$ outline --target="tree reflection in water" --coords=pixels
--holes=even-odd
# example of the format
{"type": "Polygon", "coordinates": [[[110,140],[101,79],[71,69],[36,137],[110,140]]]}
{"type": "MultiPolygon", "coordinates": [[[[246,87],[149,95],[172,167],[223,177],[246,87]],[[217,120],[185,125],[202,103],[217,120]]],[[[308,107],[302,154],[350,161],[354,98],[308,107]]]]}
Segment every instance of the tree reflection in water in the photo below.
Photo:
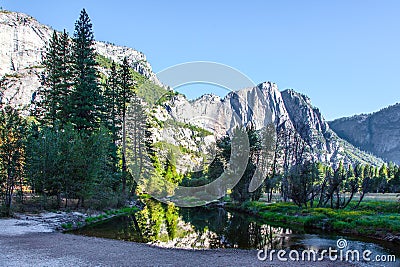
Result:
{"type": "Polygon", "coordinates": [[[104,222],[86,227],[78,231],[79,234],[131,241],[154,244],[160,246],[169,247],[192,248],[204,249],[205,248],[224,248],[259,249],[264,247],[277,249],[290,247],[290,242],[291,230],[279,227],[273,227],[262,222],[251,216],[234,212],[229,212],[222,208],[206,208],[202,207],[190,208],[178,208],[172,204],[166,205],[153,200],[146,200],[146,207],[133,215],[116,217],[104,222]]]}

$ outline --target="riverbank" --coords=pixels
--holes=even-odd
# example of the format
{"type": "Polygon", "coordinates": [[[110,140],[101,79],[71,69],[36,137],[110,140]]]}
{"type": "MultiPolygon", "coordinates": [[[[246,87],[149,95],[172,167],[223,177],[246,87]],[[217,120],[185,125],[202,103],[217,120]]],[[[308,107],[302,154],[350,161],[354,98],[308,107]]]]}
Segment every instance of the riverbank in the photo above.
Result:
{"type": "MultiPolygon", "coordinates": [[[[0,245],[1,249],[0,258],[0,266],[18,266],[22,267],[27,266],[273,266],[304,266],[305,263],[293,262],[265,261],[265,262],[257,260],[257,250],[250,250],[224,249],[214,250],[198,250],[166,249],[138,243],[81,236],[55,232],[51,233],[28,233],[16,236],[0,236],[0,245]]],[[[307,266],[315,266],[330,267],[337,266],[337,263],[329,261],[321,262],[306,262],[307,266]]],[[[341,262],[341,266],[357,266],[357,265],[349,263],[341,262]]]]}
{"type": "MultiPolygon", "coordinates": [[[[0,219],[0,266],[233,266],[305,266],[337,266],[337,262],[333,262],[327,259],[321,262],[281,262],[276,259],[272,261],[259,261],[257,257],[257,250],[223,249],[197,250],[155,247],[147,244],[67,234],[60,233],[61,225],[70,220],[83,221],[87,218],[85,214],[76,213],[44,213],[36,215],[20,214],[19,218],[5,219],[0,219]]],[[[340,266],[364,266],[363,263],[354,263],[340,262],[340,266]]]]}
{"type": "Polygon", "coordinates": [[[339,210],[327,208],[300,208],[292,203],[269,203],[252,201],[244,203],[240,206],[230,205],[226,205],[230,209],[250,214],[264,219],[265,221],[283,225],[287,227],[303,227],[306,229],[318,229],[337,234],[347,234],[357,236],[367,237],[379,240],[394,242],[396,244],[400,244],[400,206],[398,202],[373,201],[368,201],[361,203],[357,209],[352,209],[352,205],[348,208],[339,210]]]}

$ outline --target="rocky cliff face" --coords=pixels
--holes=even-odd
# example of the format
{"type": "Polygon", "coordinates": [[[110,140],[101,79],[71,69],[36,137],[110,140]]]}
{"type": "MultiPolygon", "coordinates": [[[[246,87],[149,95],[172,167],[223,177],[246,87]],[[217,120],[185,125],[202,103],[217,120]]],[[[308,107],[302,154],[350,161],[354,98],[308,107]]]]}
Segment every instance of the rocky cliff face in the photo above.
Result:
{"type": "MultiPolygon", "coordinates": [[[[15,105],[25,105],[29,104],[34,93],[40,85],[39,78],[42,70],[41,66],[42,56],[45,51],[48,42],[54,30],[48,26],[41,24],[31,16],[21,13],[5,11],[0,11],[0,77],[3,76],[3,83],[7,85],[7,89],[2,92],[2,102],[8,102],[15,105]]],[[[96,50],[100,55],[120,63],[125,56],[134,70],[159,85],[161,85],[148,63],[144,54],[131,48],[119,46],[103,42],[96,42],[95,46],[96,50]]]]}
{"type": "Polygon", "coordinates": [[[258,129],[272,122],[278,123],[281,121],[288,120],[288,115],[285,109],[281,94],[274,83],[267,82],[253,88],[248,88],[235,92],[231,92],[223,99],[217,96],[207,94],[193,101],[188,101],[184,96],[180,95],[173,98],[165,106],[172,118],[187,123],[191,123],[202,127],[215,133],[220,136],[230,133],[232,129],[240,125],[246,125],[251,122],[258,129]]]}
{"type": "MultiPolygon", "coordinates": [[[[246,88],[236,92],[232,92],[222,99],[214,95],[205,95],[196,100],[188,101],[183,95],[176,95],[156,108],[152,115],[159,124],[154,130],[154,142],[169,149],[181,150],[179,168],[183,173],[192,166],[202,165],[209,156],[209,148],[215,144],[215,139],[230,132],[239,125],[247,125],[251,123],[257,130],[269,124],[282,125],[289,129],[295,129],[301,134],[303,139],[311,140],[315,153],[315,157],[321,161],[335,165],[341,160],[347,163],[363,162],[377,165],[382,161],[355,148],[347,142],[339,138],[330,128],[317,108],[313,107],[309,98],[292,90],[280,92],[276,84],[270,82],[266,82],[252,88],[246,88]],[[211,137],[203,128],[213,133],[211,137]],[[193,124],[202,128],[192,128],[193,124]]],[[[2,81],[4,90],[0,91],[1,101],[20,106],[29,105],[33,96],[40,85],[40,75],[43,70],[40,65],[47,43],[53,32],[51,28],[41,24],[26,14],[4,11],[0,11],[0,76],[4,76],[2,81]]],[[[160,84],[144,54],[133,49],[102,42],[96,42],[96,49],[99,54],[114,61],[121,62],[123,58],[127,57],[133,69],[154,83],[160,84]]],[[[394,145],[384,148],[393,149],[394,145]]]]}
{"type": "Polygon", "coordinates": [[[382,161],[371,155],[361,151],[339,137],[330,128],[318,108],[313,107],[309,98],[292,90],[279,91],[276,84],[269,82],[265,82],[253,88],[248,88],[235,92],[231,92],[223,99],[214,95],[205,95],[193,101],[189,101],[182,95],[176,96],[164,104],[164,108],[173,119],[183,122],[194,124],[209,130],[220,136],[230,133],[236,126],[252,123],[258,130],[273,122],[275,126],[282,125],[288,129],[295,129],[303,138],[311,143],[315,152],[315,156],[318,160],[329,164],[336,165],[341,161],[354,164],[359,162],[380,165],[382,161]]]}
{"type": "Polygon", "coordinates": [[[329,123],[330,127],[342,138],[355,145],[363,150],[368,151],[388,161],[392,161],[400,165],[400,104],[396,104],[375,113],[367,115],[358,115],[351,117],[338,119],[329,123]]]}

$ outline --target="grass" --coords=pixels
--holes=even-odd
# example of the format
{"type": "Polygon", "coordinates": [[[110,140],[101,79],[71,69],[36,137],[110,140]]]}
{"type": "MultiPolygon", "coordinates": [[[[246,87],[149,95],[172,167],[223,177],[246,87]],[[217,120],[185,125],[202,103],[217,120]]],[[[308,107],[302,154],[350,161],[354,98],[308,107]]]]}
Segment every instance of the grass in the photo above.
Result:
{"type": "Polygon", "coordinates": [[[120,209],[114,210],[116,209],[109,210],[105,210],[104,213],[96,216],[93,216],[85,218],[85,221],[86,225],[93,223],[99,222],[113,217],[116,216],[131,214],[136,212],[140,209],[136,207],[125,207],[120,209]]]}
{"type": "Polygon", "coordinates": [[[64,229],[69,230],[73,228],[73,223],[69,222],[70,223],[64,223],[60,226],[64,229]]]}
{"type": "Polygon", "coordinates": [[[292,203],[276,203],[270,204],[263,202],[247,202],[241,205],[238,209],[245,212],[253,214],[269,222],[282,223],[288,226],[301,226],[305,228],[322,229],[327,231],[345,233],[359,235],[366,235],[377,238],[383,239],[386,234],[400,235],[400,203],[392,201],[366,201],[361,203],[357,209],[354,209],[355,203],[351,203],[350,207],[345,209],[339,210],[328,208],[300,208],[292,203]]]}
{"type": "Polygon", "coordinates": [[[80,228],[84,226],[104,221],[112,218],[116,216],[119,216],[131,214],[136,212],[140,209],[136,207],[125,207],[120,209],[116,209],[104,210],[102,214],[95,216],[86,217],[84,222],[69,222],[61,224],[62,228],[67,231],[80,228]]]}

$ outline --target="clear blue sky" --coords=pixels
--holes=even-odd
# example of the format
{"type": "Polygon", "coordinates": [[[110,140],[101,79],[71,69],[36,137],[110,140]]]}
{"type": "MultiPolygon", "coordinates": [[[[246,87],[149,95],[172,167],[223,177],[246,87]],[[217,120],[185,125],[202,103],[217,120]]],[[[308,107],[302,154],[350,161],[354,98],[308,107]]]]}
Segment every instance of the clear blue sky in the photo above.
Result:
{"type": "Polygon", "coordinates": [[[72,34],[74,24],[82,7],[86,8],[93,22],[96,39],[132,47],[145,53],[155,72],[176,64],[191,61],[213,61],[229,65],[245,73],[256,83],[271,81],[277,83],[280,89],[292,88],[309,96],[315,106],[319,107],[326,118],[331,119],[354,114],[371,112],[400,101],[399,85],[400,77],[400,1],[337,0],[325,1],[289,0],[263,1],[127,1],[71,0],[65,1],[43,0],[0,0],[0,5],[5,9],[27,13],[58,30],[66,29],[72,34]]]}

